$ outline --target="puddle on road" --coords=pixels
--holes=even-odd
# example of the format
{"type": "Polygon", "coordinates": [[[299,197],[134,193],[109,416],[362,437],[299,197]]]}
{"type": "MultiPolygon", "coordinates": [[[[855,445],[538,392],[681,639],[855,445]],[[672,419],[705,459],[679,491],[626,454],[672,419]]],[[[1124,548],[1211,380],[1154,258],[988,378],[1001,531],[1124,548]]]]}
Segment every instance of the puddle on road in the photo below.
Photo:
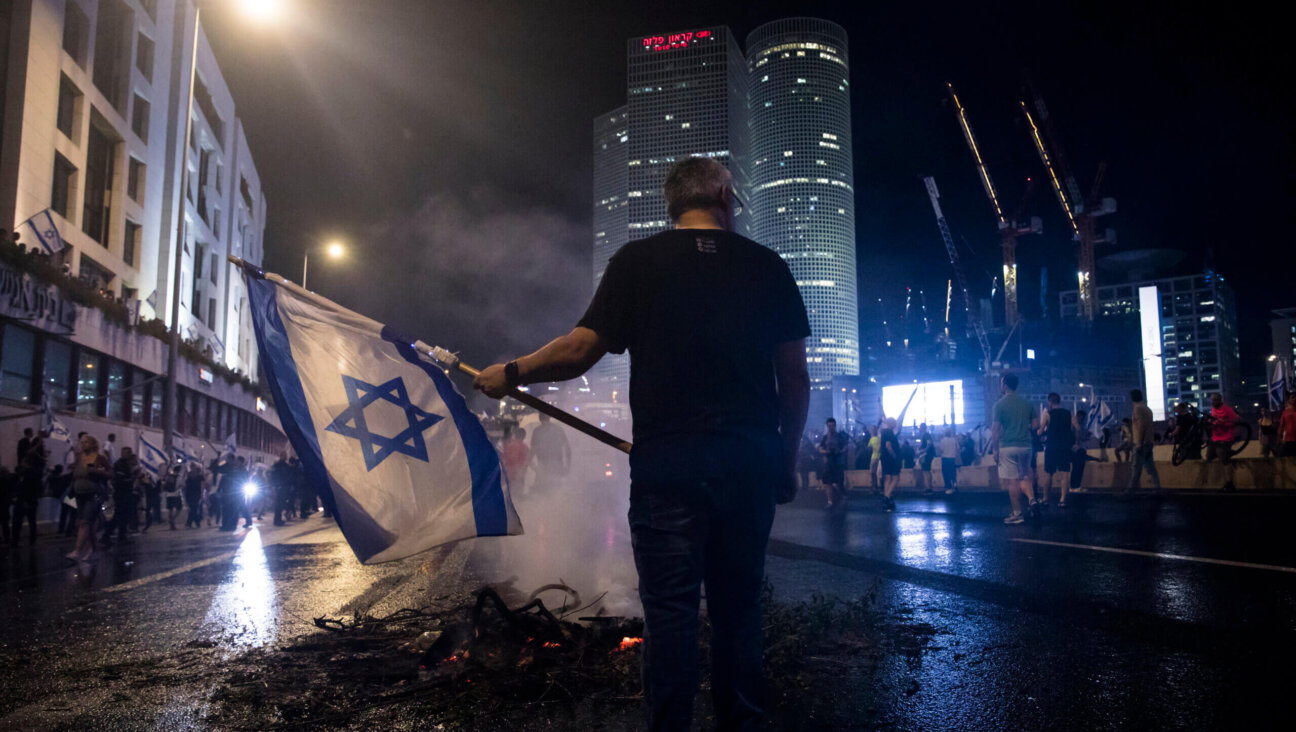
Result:
{"type": "Polygon", "coordinates": [[[207,633],[231,654],[265,646],[273,642],[276,636],[276,592],[259,529],[253,528],[246,534],[233,560],[233,565],[228,575],[217,588],[203,623],[203,629],[207,633]]]}

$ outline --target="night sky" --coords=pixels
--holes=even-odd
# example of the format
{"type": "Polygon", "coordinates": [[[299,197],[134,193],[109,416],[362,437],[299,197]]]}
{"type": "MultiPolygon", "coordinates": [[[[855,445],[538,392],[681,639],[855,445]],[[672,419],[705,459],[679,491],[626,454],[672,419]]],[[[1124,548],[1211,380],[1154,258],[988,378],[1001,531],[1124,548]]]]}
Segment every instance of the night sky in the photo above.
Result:
{"type": "Polygon", "coordinates": [[[920,177],[935,175],[950,224],[966,258],[973,288],[985,295],[999,262],[996,225],[943,89],[949,79],[959,91],[1005,204],[1014,208],[1029,175],[1040,183],[1025,210],[1044,219],[1046,234],[1019,241],[1024,314],[1039,315],[1039,267],[1050,268],[1049,315],[1057,316],[1056,289],[1074,285],[1075,250],[1016,106],[1028,76],[1041,91],[1080,185],[1087,192],[1100,160],[1108,163],[1101,193],[1119,199],[1119,212],[1100,221],[1119,232],[1118,250],[1160,246],[1183,249],[1199,262],[1213,248],[1216,267],[1239,291],[1244,375],[1259,373],[1268,346],[1267,311],[1296,304],[1285,269],[1292,265],[1293,134],[1284,110],[1293,48],[1276,21],[1252,14],[1194,12],[1183,4],[1142,7],[1042,3],[950,4],[907,3],[845,11],[842,3],[629,3],[384,0],[290,0],[290,21],[274,29],[254,29],[232,10],[209,13],[207,28],[244,123],[267,196],[266,268],[297,280],[304,250],[337,236],[351,243],[353,257],[341,267],[313,258],[309,284],[322,294],[481,364],[530,350],[574,325],[590,295],[592,118],[625,103],[625,40],[646,34],[726,23],[740,39],[760,23],[792,15],[822,16],[846,27],[850,43],[862,324],[867,331],[879,319],[878,296],[893,322],[904,306],[905,285],[926,289],[934,317],[951,273],[920,177]]]}

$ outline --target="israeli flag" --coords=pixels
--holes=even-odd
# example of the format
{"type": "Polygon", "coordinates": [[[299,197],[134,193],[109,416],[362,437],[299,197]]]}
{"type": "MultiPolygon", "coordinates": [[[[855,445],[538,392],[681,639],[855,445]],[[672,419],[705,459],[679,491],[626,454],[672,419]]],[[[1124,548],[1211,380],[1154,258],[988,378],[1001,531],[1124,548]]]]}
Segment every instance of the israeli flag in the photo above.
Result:
{"type": "Polygon", "coordinates": [[[369,564],[404,558],[442,544],[472,537],[522,534],[522,527],[513,506],[497,452],[482,427],[448,377],[406,338],[377,322],[266,275],[253,266],[244,264],[255,332],[266,376],[283,426],[310,479],[336,517],[342,532],[360,561],[369,564]]]}
{"type": "Polygon", "coordinates": [[[155,289],[146,299],[145,301],[156,314],[158,298],[158,294],[155,289]]]}
{"type": "Polygon", "coordinates": [[[176,457],[181,460],[188,462],[198,461],[198,457],[192,453],[188,452],[185,439],[180,432],[173,430],[172,439],[172,448],[176,457]]]}
{"type": "Polygon", "coordinates": [[[28,219],[25,224],[29,226],[37,239],[48,254],[53,255],[64,249],[65,244],[48,208],[28,219]]]}
{"type": "Polygon", "coordinates": [[[224,444],[224,449],[226,453],[232,455],[237,452],[237,446],[236,433],[231,432],[227,437],[224,444]]]}
{"type": "Polygon", "coordinates": [[[155,477],[162,477],[168,461],[165,454],[161,448],[148,440],[141,434],[139,438],[139,446],[137,452],[140,466],[149,472],[155,477]]]}
{"type": "Polygon", "coordinates": [[[1268,388],[1270,406],[1271,410],[1282,410],[1289,392],[1288,385],[1289,378],[1284,361],[1280,359],[1275,361],[1273,371],[1268,388]]]}
{"type": "Polygon", "coordinates": [[[50,405],[47,397],[43,397],[42,402],[43,415],[42,424],[42,430],[46,432],[51,439],[70,444],[72,440],[71,432],[62,421],[58,419],[50,405]]]}

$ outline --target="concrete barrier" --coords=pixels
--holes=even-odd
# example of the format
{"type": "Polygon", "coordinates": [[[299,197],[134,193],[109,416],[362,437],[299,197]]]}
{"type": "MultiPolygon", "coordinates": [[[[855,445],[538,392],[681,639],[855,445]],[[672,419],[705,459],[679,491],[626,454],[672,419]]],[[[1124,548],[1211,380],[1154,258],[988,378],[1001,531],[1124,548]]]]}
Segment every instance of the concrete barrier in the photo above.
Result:
{"type": "MultiPolygon", "coordinates": [[[[1238,490],[1296,491],[1296,458],[1234,458],[1234,484],[1238,490]]],[[[1168,455],[1155,461],[1162,488],[1168,490],[1220,490],[1224,482],[1224,468],[1219,462],[1189,461],[1174,467],[1168,455]]],[[[1113,461],[1109,450],[1109,462],[1090,462],[1086,464],[1082,487],[1099,491],[1123,491],[1130,479],[1133,463],[1113,461]]],[[[975,491],[1002,490],[993,461],[986,464],[958,467],[956,481],[960,490],[975,491]]],[[[847,470],[846,475],[847,488],[853,490],[870,490],[873,483],[868,470],[847,470]]],[[[901,474],[898,488],[910,493],[914,488],[914,470],[906,469],[901,474]]],[[[943,480],[938,462],[931,472],[933,489],[943,491],[943,480]]],[[[1036,483],[1041,485],[1045,475],[1041,455],[1036,483]]],[[[811,473],[810,487],[817,490],[820,486],[817,476],[811,473]]],[[[1140,488],[1151,489],[1151,480],[1144,474],[1140,488]]],[[[1054,479],[1057,484],[1070,478],[1068,473],[1054,479]]]]}

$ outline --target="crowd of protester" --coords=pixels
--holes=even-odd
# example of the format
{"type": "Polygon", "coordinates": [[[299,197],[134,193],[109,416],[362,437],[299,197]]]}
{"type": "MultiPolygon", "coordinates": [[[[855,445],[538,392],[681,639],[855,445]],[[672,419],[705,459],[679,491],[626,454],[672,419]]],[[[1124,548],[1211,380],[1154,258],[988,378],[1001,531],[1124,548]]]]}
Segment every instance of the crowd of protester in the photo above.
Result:
{"type": "MultiPolygon", "coordinates": [[[[1235,430],[1243,418],[1217,394],[1211,395],[1211,404],[1202,411],[1181,402],[1167,421],[1155,423],[1140,391],[1133,390],[1131,416],[1113,424],[1092,428],[1087,411],[1062,408],[1060,394],[1050,394],[1042,411],[1024,401],[1017,408],[1025,417],[1018,437],[1027,449],[1027,477],[1004,481],[1030,480],[1029,508],[1049,504],[1054,487],[1058,488],[1058,506],[1065,507],[1070,492],[1084,492],[1083,481],[1086,463],[1112,460],[1131,463],[1130,480],[1124,487],[1126,493],[1134,492],[1146,474],[1157,491],[1161,484],[1152,455],[1154,444],[1170,444],[1186,460],[1219,461],[1223,467],[1223,490],[1233,491],[1233,460],[1237,438],[1235,430]],[[1039,470],[1039,454],[1043,454],[1043,470],[1039,470]]],[[[892,495],[904,471],[911,473],[914,487],[926,495],[935,495],[937,470],[946,494],[957,493],[957,468],[976,464],[986,454],[998,464],[992,429],[958,433],[948,425],[930,429],[926,423],[901,431],[893,418],[882,418],[872,427],[857,423],[852,431],[839,431],[835,419],[828,419],[822,431],[806,433],[798,455],[798,481],[803,488],[809,487],[814,473],[830,510],[846,506],[847,470],[868,471],[871,491],[881,497],[887,511],[895,510],[892,495]]],[[[1258,425],[1260,457],[1296,456],[1296,392],[1287,398],[1283,410],[1276,413],[1262,408],[1258,425]]]]}
{"type": "Polygon", "coordinates": [[[250,527],[270,511],[275,526],[311,516],[323,508],[297,457],[281,456],[273,465],[249,464],[245,456],[228,453],[204,463],[194,459],[167,467],[145,466],[131,447],[119,446],[113,433],[103,441],[84,431],[69,443],[51,441],[47,433],[27,428],[16,447],[12,469],[0,458],[0,528],[5,546],[19,546],[25,532],[29,546],[37,540],[37,508],[42,497],[57,498],[61,510],[54,531],[75,542],[65,556],[72,561],[89,561],[113,545],[134,543],[135,537],[165,524],[170,531],[208,528],[228,532],[250,527]]]}

